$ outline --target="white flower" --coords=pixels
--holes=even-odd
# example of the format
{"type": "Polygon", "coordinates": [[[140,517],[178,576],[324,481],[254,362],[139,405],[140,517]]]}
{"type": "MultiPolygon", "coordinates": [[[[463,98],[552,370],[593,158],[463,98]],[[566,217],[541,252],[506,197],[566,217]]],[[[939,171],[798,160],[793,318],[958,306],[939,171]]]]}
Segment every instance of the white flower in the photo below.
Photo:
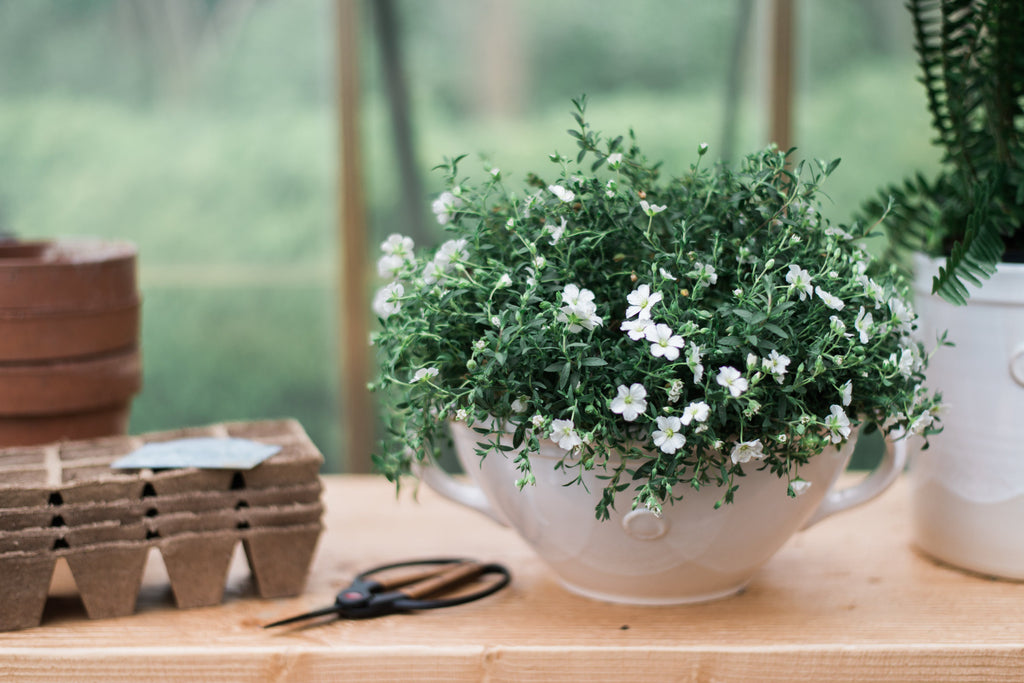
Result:
{"type": "Polygon", "coordinates": [[[733,397],[739,397],[747,390],[749,385],[747,380],[741,376],[740,371],[730,366],[722,366],[719,371],[715,381],[720,385],[727,388],[733,397]]]}
{"type": "Polygon", "coordinates": [[[576,306],[585,305],[594,301],[594,293],[585,288],[581,289],[578,285],[572,284],[568,284],[563,288],[562,297],[562,301],[564,305],[571,306],[576,306]]]}
{"type": "Polygon", "coordinates": [[[667,208],[667,205],[654,205],[649,203],[645,200],[641,200],[640,205],[645,214],[651,217],[663,211],[667,208]]]}
{"type": "Polygon", "coordinates": [[[849,406],[852,400],[852,380],[847,380],[840,388],[841,398],[841,402],[843,406],[849,406]]]}
{"type": "Polygon", "coordinates": [[[754,440],[735,444],[730,456],[734,464],[748,463],[751,459],[762,460],[766,455],[763,451],[763,444],[758,440],[754,440]]]}
{"type": "Polygon", "coordinates": [[[625,331],[632,340],[637,341],[646,338],[646,329],[655,323],[648,318],[636,318],[623,321],[620,327],[620,331],[625,331]]]}
{"type": "Polygon", "coordinates": [[[567,203],[571,202],[575,199],[575,195],[572,191],[568,190],[560,185],[552,185],[547,188],[560,200],[567,203]]]}
{"type": "Polygon", "coordinates": [[[809,273],[798,265],[793,264],[789,266],[789,271],[785,277],[790,286],[789,290],[796,290],[799,295],[800,300],[803,301],[813,292],[812,279],[809,273]]]}
{"type": "Polygon", "coordinates": [[[684,346],[685,341],[680,335],[674,335],[670,327],[664,324],[648,325],[645,331],[645,336],[647,341],[651,342],[651,352],[654,357],[663,357],[667,360],[672,361],[677,359],[680,354],[679,350],[684,346]]]}
{"type": "Polygon", "coordinates": [[[718,277],[714,266],[697,262],[694,264],[697,271],[697,277],[700,279],[705,279],[712,285],[716,284],[718,277]]]}
{"type": "Polygon", "coordinates": [[[789,357],[778,353],[778,351],[773,349],[768,357],[762,360],[762,367],[767,373],[772,375],[776,382],[780,384],[783,382],[783,378],[791,361],[789,357]]]}
{"type": "Polygon", "coordinates": [[[610,408],[613,413],[621,414],[626,421],[633,421],[646,410],[647,404],[646,398],[647,392],[644,386],[639,383],[633,383],[629,388],[622,384],[617,387],[618,395],[612,400],[610,408]]]}
{"type": "MultiPolygon", "coordinates": [[[[827,235],[840,237],[842,239],[848,241],[853,239],[853,236],[845,230],[837,226],[831,226],[825,229],[824,233],[827,235]]],[[[813,212],[813,209],[809,210],[813,212]]]]}
{"type": "Polygon", "coordinates": [[[495,315],[490,317],[490,323],[495,327],[500,327],[501,325],[501,320],[499,316],[495,315]]]}
{"type": "Polygon", "coordinates": [[[412,379],[413,382],[419,382],[428,380],[433,377],[437,376],[439,373],[438,369],[434,367],[428,367],[417,370],[412,379]]]}
{"type": "Polygon", "coordinates": [[[632,318],[635,314],[642,318],[651,318],[651,309],[654,305],[662,300],[663,296],[660,292],[651,293],[649,285],[645,284],[641,284],[634,290],[627,295],[627,302],[630,304],[626,312],[626,318],[632,318]]]}
{"type": "Polygon", "coordinates": [[[862,274],[857,276],[857,280],[862,284],[867,294],[875,301],[876,307],[884,303],[885,303],[885,293],[882,286],[870,278],[862,274]]]}
{"type": "Polygon", "coordinates": [[[495,167],[490,170],[490,174],[496,178],[500,176],[501,172],[500,168],[495,167]]]}
{"type": "Polygon", "coordinates": [[[506,273],[501,276],[496,284],[496,288],[502,288],[506,287],[511,286],[512,282],[511,277],[506,273]]]}
{"type": "Polygon", "coordinates": [[[841,319],[834,315],[830,316],[830,328],[834,333],[848,338],[851,335],[846,334],[846,325],[841,319]]]}
{"type": "Polygon", "coordinates": [[[422,273],[422,278],[426,284],[434,284],[445,276],[447,272],[447,268],[435,259],[425,264],[422,273]]]}
{"type": "Polygon", "coordinates": [[[623,158],[621,153],[612,153],[607,158],[607,162],[610,169],[614,170],[618,169],[621,164],[623,158]]]}
{"type": "Polygon", "coordinates": [[[905,302],[897,298],[889,300],[889,307],[892,314],[892,320],[896,330],[902,333],[909,333],[912,329],[912,325],[915,315],[913,311],[905,302]]]}
{"type": "Polygon", "coordinates": [[[511,409],[516,413],[520,413],[525,412],[528,406],[527,401],[527,397],[519,397],[513,401],[511,405],[511,409]]]}
{"type": "Polygon", "coordinates": [[[699,383],[703,379],[704,367],[700,362],[701,358],[701,352],[700,348],[697,344],[690,342],[686,357],[686,362],[694,377],[694,382],[699,383]]]}
{"type": "Polygon", "coordinates": [[[670,404],[676,403],[681,397],[681,393],[685,386],[683,381],[679,379],[675,379],[670,382],[668,389],[668,400],[670,404]]]}
{"type": "Polygon", "coordinates": [[[546,265],[546,259],[542,256],[538,255],[533,259],[533,263],[535,267],[539,270],[543,269],[546,265]]]}
{"type": "Polygon", "coordinates": [[[897,369],[901,375],[908,378],[912,375],[915,365],[915,358],[913,353],[910,349],[904,348],[902,351],[897,364],[897,369]]]}
{"type": "Polygon", "coordinates": [[[867,344],[873,323],[873,317],[870,312],[866,312],[865,308],[861,306],[854,324],[855,330],[859,332],[861,344],[867,344]]]}
{"type": "Polygon", "coordinates": [[[680,419],[674,416],[659,416],[657,419],[657,427],[659,428],[652,433],[654,443],[663,452],[669,454],[674,453],[684,446],[686,442],[685,436],[681,433],[682,427],[680,419]]]}
{"type": "Polygon", "coordinates": [[[536,414],[530,418],[531,423],[536,430],[543,426],[545,419],[542,415],[536,414]]]}
{"type": "Polygon", "coordinates": [[[476,350],[481,351],[487,347],[487,343],[485,339],[481,338],[475,342],[473,346],[476,350]]]}
{"type": "Polygon", "coordinates": [[[923,431],[933,423],[934,417],[931,411],[926,410],[920,415],[910,424],[908,429],[911,435],[919,435],[923,433],[923,431]]]}
{"type": "Polygon", "coordinates": [[[401,307],[400,300],[404,294],[404,288],[401,283],[394,282],[384,286],[376,294],[372,306],[376,314],[381,318],[386,320],[390,315],[399,311],[401,307]]]}
{"type": "Polygon", "coordinates": [[[458,208],[462,206],[463,201],[451,192],[446,191],[439,196],[432,204],[432,209],[439,224],[444,225],[448,223],[458,208]]]}
{"type": "Polygon", "coordinates": [[[811,487],[812,483],[802,479],[803,478],[796,478],[790,482],[789,487],[794,496],[799,496],[806,492],[811,487]]]}
{"type": "Polygon", "coordinates": [[[569,331],[575,333],[584,329],[591,330],[603,323],[602,317],[596,315],[596,305],[594,301],[594,294],[589,290],[580,288],[574,284],[567,284],[561,295],[563,305],[556,317],[558,322],[567,323],[569,331]]]}
{"type": "Polygon", "coordinates": [[[468,412],[465,408],[461,408],[456,411],[455,419],[458,421],[465,421],[468,417],[468,412]]]}
{"type": "Polygon", "coordinates": [[[556,245],[563,236],[567,226],[567,220],[562,216],[560,224],[556,226],[546,223],[543,230],[551,235],[550,240],[550,245],[556,245]]]}
{"type": "Polygon", "coordinates": [[[840,443],[850,435],[851,431],[851,427],[849,419],[841,406],[834,404],[830,406],[831,414],[824,419],[825,427],[828,429],[830,438],[832,443],[840,443]]]}
{"type": "Polygon", "coordinates": [[[397,256],[403,259],[411,257],[414,247],[414,241],[409,237],[396,234],[391,234],[381,245],[381,249],[385,254],[397,256]]]}
{"type": "Polygon", "coordinates": [[[818,285],[814,290],[815,294],[824,302],[826,306],[835,310],[842,310],[845,304],[842,300],[834,296],[823,289],[818,285]]]}
{"type": "Polygon", "coordinates": [[[688,425],[694,421],[700,423],[704,422],[708,419],[710,412],[710,408],[708,404],[702,401],[694,401],[685,407],[681,420],[683,425],[688,425]]]}
{"type": "Polygon", "coordinates": [[[435,256],[435,261],[443,262],[447,264],[453,261],[466,260],[468,256],[466,239],[453,239],[447,241],[440,246],[435,256]]]}
{"type": "Polygon", "coordinates": [[[674,281],[678,279],[664,268],[659,268],[659,272],[661,276],[665,278],[674,281]]]}
{"type": "Polygon", "coordinates": [[[551,438],[556,441],[559,447],[565,450],[570,451],[583,443],[582,440],[576,432],[572,420],[553,420],[551,424],[551,438]]]}
{"type": "Polygon", "coordinates": [[[423,272],[424,281],[428,284],[434,284],[450,271],[452,262],[467,260],[466,239],[453,239],[445,242],[438,249],[432,261],[425,266],[423,272]]]}
{"type": "Polygon", "coordinates": [[[399,255],[385,254],[378,260],[377,265],[378,274],[382,277],[391,280],[398,278],[400,271],[406,262],[406,259],[399,255]]]}

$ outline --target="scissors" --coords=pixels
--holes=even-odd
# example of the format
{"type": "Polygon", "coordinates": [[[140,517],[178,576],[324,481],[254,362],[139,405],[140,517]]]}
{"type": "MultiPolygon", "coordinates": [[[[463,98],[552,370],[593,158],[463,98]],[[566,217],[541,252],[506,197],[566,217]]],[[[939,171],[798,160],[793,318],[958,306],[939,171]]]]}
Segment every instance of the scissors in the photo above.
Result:
{"type": "Polygon", "coordinates": [[[263,628],[280,626],[328,615],[335,614],[340,618],[361,619],[395,613],[455,606],[487,597],[506,586],[511,578],[508,569],[499,564],[460,559],[428,559],[379,566],[357,575],[351,584],[338,593],[333,605],[268,624],[263,628]],[[479,590],[441,597],[468,583],[488,575],[498,575],[498,580],[485,582],[479,590]]]}

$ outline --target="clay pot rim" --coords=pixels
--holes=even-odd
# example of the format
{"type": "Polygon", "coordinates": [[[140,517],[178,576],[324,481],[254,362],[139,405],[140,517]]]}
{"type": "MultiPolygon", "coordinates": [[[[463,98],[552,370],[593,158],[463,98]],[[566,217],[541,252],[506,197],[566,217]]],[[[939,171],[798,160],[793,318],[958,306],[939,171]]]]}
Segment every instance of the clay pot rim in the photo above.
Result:
{"type": "Polygon", "coordinates": [[[33,267],[63,267],[133,259],[137,257],[137,248],[133,243],[122,241],[113,241],[97,238],[75,237],[40,240],[14,240],[0,243],[0,270],[33,267]]]}

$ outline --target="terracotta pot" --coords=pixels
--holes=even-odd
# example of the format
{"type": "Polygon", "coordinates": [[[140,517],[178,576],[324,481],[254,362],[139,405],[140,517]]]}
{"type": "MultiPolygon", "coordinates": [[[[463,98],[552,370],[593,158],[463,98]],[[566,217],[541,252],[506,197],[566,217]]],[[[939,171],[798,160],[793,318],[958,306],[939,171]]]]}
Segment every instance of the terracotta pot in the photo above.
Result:
{"type": "Polygon", "coordinates": [[[137,301],[136,276],[136,248],[128,243],[84,239],[6,243],[0,245],[0,309],[66,310],[70,309],[103,310],[114,307],[121,307],[137,301]]]}
{"type": "Polygon", "coordinates": [[[25,445],[63,439],[96,437],[126,432],[130,400],[141,388],[141,366],[138,348],[140,305],[136,282],[136,248],[128,243],[76,239],[66,240],[0,243],[0,446],[25,445]]]}
{"type": "Polygon", "coordinates": [[[96,438],[127,433],[130,414],[130,402],[125,402],[117,405],[108,406],[95,411],[62,414],[12,417],[0,417],[0,442],[4,447],[15,446],[27,446],[64,441],[96,438]]]}
{"type": "Polygon", "coordinates": [[[93,357],[48,362],[0,364],[0,416],[54,415],[81,411],[90,412],[113,405],[124,404],[141,388],[141,364],[138,350],[130,350],[93,357]]]}
{"type": "Polygon", "coordinates": [[[77,357],[133,347],[137,344],[139,329],[139,300],[136,288],[134,247],[128,244],[96,241],[57,241],[53,242],[19,242],[0,245],[0,363],[77,357]]]}

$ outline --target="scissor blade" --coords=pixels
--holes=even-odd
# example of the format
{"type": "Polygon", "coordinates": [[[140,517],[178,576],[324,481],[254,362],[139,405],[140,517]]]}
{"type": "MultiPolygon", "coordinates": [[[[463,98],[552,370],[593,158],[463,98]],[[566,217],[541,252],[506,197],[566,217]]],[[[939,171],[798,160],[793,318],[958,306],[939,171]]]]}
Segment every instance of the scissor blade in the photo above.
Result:
{"type": "Polygon", "coordinates": [[[339,608],[335,605],[309,612],[281,620],[266,625],[262,628],[270,628],[285,625],[332,614],[339,615],[339,608]]]}

